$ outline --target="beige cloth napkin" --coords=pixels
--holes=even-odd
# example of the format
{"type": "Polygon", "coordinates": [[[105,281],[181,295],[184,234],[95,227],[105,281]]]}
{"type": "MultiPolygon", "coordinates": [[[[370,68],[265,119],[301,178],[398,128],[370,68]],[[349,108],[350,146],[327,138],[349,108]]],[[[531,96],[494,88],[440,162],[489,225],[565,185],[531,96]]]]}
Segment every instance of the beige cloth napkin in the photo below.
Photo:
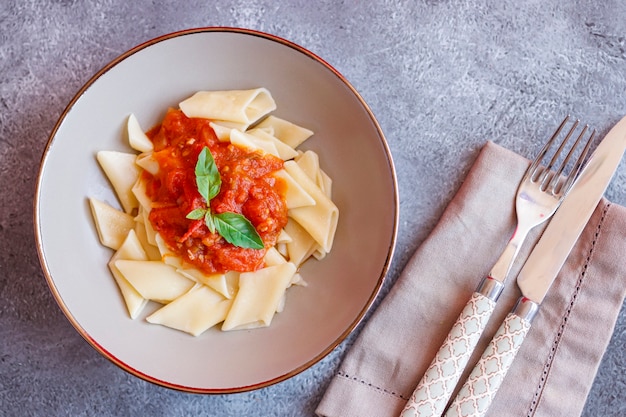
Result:
{"type": "MultiPolygon", "coordinates": [[[[487,274],[511,235],[516,221],[513,202],[517,186],[528,164],[527,159],[490,142],[484,146],[461,188],[446,209],[434,230],[413,256],[390,292],[372,316],[347,354],[318,407],[318,415],[328,417],[382,417],[398,415],[462,309],[483,276],[487,274]]],[[[626,290],[626,208],[602,199],[543,303],[533,325],[491,407],[487,416],[572,416],[580,415],[600,361],[611,336],[626,290]]],[[[515,281],[510,278],[484,335],[466,371],[466,376],[520,294],[515,281]]],[[[543,228],[537,228],[524,245],[511,273],[517,274],[543,228]]]]}

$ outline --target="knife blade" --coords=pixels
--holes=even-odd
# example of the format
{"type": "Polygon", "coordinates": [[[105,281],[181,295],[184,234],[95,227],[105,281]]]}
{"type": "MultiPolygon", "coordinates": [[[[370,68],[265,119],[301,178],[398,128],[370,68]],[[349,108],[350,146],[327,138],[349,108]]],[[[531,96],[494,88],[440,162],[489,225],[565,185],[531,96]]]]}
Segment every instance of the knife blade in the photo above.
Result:
{"type": "Polygon", "coordinates": [[[612,128],[593,153],[574,185],[550,222],[519,273],[517,282],[522,293],[513,310],[509,313],[480,358],[445,415],[445,417],[475,417],[484,416],[513,361],[531,326],[532,321],[549,289],[562,267],[605,191],[622,159],[626,146],[626,116],[612,128]]]}

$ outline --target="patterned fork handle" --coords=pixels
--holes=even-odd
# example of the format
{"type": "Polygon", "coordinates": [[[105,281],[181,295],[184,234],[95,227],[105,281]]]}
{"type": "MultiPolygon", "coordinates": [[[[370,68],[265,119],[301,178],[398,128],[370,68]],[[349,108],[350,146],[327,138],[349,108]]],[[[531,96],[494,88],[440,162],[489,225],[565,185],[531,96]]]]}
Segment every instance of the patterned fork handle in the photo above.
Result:
{"type": "Polygon", "coordinates": [[[527,298],[522,297],[512,312],[508,314],[506,318],[483,353],[479,361],[474,368],[445,415],[445,417],[481,417],[485,415],[505,377],[531,326],[531,322],[538,309],[538,305],[527,298]]]}
{"type": "Polygon", "coordinates": [[[487,277],[476,292],[472,296],[457,319],[450,332],[402,411],[401,417],[436,416],[441,416],[484,330],[496,306],[496,301],[502,290],[503,284],[496,280],[487,277]]]}

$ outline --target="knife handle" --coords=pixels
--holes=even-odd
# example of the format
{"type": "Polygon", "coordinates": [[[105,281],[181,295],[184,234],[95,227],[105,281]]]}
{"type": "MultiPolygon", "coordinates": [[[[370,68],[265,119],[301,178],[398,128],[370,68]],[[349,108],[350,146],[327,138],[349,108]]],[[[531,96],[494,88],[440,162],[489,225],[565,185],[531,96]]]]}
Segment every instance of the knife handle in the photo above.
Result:
{"type": "Polygon", "coordinates": [[[489,344],[448,410],[444,417],[481,417],[485,415],[506,375],[531,326],[531,322],[538,309],[538,304],[522,296],[518,301],[513,311],[509,313],[489,344]]]}
{"type": "Polygon", "coordinates": [[[462,311],[427,370],[402,411],[401,417],[414,417],[427,415],[438,416],[442,415],[482,333],[486,326],[489,319],[495,308],[497,299],[502,291],[503,283],[488,277],[483,280],[462,311]]]}

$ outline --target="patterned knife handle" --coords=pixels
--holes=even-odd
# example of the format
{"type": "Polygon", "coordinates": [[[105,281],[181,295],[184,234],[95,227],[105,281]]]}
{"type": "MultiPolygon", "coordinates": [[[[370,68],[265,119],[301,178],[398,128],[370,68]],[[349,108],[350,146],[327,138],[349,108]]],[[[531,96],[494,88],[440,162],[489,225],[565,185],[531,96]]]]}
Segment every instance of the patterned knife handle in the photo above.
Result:
{"type": "Polygon", "coordinates": [[[479,361],[474,368],[445,415],[445,417],[481,417],[485,415],[506,375],[531,326],[531,322],[538,309],[538,304],[522,296],[518,301],[513,311],[508,315],[483,353],[479,361]]]}
{"type": "Polygon", "coordinates": [[[482,333],[486,326],[489,319],[495,308],[496,303],[504,284],[487,276],[472,296],[462,311],[435,357],[402,411],[401,417],[436,416],[438,417],[442,415],[482,333]]]}

